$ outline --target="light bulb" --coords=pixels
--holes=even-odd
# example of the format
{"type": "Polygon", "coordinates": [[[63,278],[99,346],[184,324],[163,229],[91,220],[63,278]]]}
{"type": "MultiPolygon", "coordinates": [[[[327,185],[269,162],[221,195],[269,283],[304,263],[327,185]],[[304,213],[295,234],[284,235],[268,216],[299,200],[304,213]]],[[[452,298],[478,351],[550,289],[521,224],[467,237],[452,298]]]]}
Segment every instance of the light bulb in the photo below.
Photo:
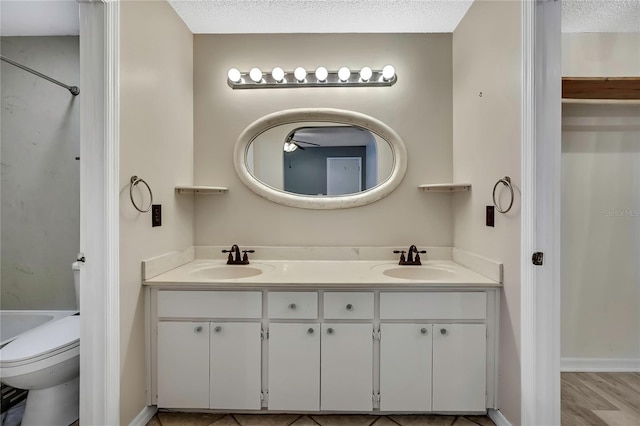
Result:
{"type": "Polygon", "coordinates": [[[297,81],[300,82],[304,82],[306,78],[307,71],[303,67],[299,67],[294,70],[294,75],[297,81]]]}
{"type": "Polygon", "coordinates": [[[382,72],[382,76],[385,81],[388,81],[392,79],[395,75],[395,68],[391,65],[387,65],[383,67],[382,72]]]}
{"type": "Polygon", "coordinates": [[[238,83],[241,79],[241,74],[239,70],[235,68],[231,68],[228,72],[228,78],[231,82],[236,83],[238,83]]]}
{"type": "Polygon", "coordinates": [[[292,152],[296,150],[297,149],[297,145],[293,143],[287,142],[285,142],[284,145],[284,151],[287,152],[292,152]]]}
{"type": "Polygon", "coordinates": [[[280,83],[283,81],[285,73],[283,69],[279,67],[274,67],[271,73],[273,78],[276,82],[280,83]]]}
{"type": "Polygon", "coordinates": [[[369,67],[364,66],[360,71],[360,77],[362,81],[367,82],[372,76],[372,69],[369,67]]]}
{"type": "Polygon", "coordinates": [[[350,69],[347,67],[341,67],[338,71],[338,75],[339,79],[341,82],[345,82],[349,80],[351,73],[350,69]]]}
{"type": "Polygon", "coordinates": [[[252,80],[257,83],[262,81],[262,72],[259,68],[255,67],[250,70],[249,75],[251,79],[252,80]]]}
{"type": "Polygon", "coordinates": [[[325,82],[328,76],[328,70],[324,67],[321,66],[317,68],[315,72],[316,79],[320,82],[325,82]]]}

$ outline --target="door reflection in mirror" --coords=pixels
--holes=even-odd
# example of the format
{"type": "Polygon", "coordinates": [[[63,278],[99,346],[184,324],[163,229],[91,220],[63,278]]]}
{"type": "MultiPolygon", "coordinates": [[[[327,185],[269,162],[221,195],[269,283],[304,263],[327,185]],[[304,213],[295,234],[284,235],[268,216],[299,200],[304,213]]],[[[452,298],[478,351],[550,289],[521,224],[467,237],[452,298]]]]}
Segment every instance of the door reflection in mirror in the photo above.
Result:
{"type": "Polygon", "coordinates": [[[276,126],[267,130],[254,138],[248,148],[246,160],[248,170],[256,179],[273,188],[290,193],[314,196],[330,196],[354,194],[374,187],[388,179],[391,173],[393,164],[393,154],[389,143],[375,134],[361,127],[334,123],[293,123],[276,126]]]}

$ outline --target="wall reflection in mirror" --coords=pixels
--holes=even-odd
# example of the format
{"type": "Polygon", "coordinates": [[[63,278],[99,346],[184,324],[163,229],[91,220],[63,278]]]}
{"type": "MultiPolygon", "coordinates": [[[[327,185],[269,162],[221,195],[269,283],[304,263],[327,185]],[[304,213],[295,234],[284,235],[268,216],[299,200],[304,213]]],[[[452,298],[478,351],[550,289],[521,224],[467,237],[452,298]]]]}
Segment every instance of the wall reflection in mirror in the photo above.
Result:
{"type": "Polygon", "coordinates": [[[247,168],[252,175],[264,184],[281,191],[310,196],[336,196],[354,194],[373,188],[390,178],[394,161],[392,149],[388,142],[372,132],[359,126],[322,122],[300,122],[280,125],[269,129],[256,136],[249,145],[246,158],[247,168]]]}

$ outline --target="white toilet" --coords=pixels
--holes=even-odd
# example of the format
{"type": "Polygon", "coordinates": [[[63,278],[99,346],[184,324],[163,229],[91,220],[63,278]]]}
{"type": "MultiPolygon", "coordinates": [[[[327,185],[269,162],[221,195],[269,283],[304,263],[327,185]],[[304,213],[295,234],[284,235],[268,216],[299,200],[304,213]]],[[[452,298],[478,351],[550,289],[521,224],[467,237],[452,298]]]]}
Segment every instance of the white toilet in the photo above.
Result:
{"type": "MultiPolygon", "coordinates": [[[[29,390],[22,426],[68,426],[79,418],[79,357],[80,315],[75,315],[56,320],[22,335],[0,349],[0,381],[15,388],[29,390]]],[[[79,266],[76,261],[73,266],[77,302],[79,291],[79,266]]]]}

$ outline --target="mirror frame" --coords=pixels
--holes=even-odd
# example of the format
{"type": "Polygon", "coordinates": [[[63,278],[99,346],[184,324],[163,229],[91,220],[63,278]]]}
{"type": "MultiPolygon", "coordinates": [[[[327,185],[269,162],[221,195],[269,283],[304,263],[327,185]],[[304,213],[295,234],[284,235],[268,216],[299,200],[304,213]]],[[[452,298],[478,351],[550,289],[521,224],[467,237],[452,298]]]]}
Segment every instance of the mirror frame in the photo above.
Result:
{"type": "Polygon", "coordinates": [[[237,140],[234,151],[234,164],[237,174],[246,186],[255,193],[273,202],[292,207],[311,209],[341,209],[367,205],[377,201],[390,194],[402,181],[406,172],[407,164],[407,153],[405,145],[399,135],[390,127],[379,120],[367,115],[353,111],[327,108],[301,108],[284,110],[269,114],[257,120],[251,124],[242,132],[237,140]],[[274,127],[285,124],[310,122],[308,121],[334,123],[358,126],[366,129],[382,138],[390,144],[393,157],[393,166],[390,176],[384,181],[372,188],[358,193],[335,196],[320,197],[290,193],[275,188],[260,181],[250,173],[246,162],[247,152],[251,143],[262,133],[274,127]]]}

